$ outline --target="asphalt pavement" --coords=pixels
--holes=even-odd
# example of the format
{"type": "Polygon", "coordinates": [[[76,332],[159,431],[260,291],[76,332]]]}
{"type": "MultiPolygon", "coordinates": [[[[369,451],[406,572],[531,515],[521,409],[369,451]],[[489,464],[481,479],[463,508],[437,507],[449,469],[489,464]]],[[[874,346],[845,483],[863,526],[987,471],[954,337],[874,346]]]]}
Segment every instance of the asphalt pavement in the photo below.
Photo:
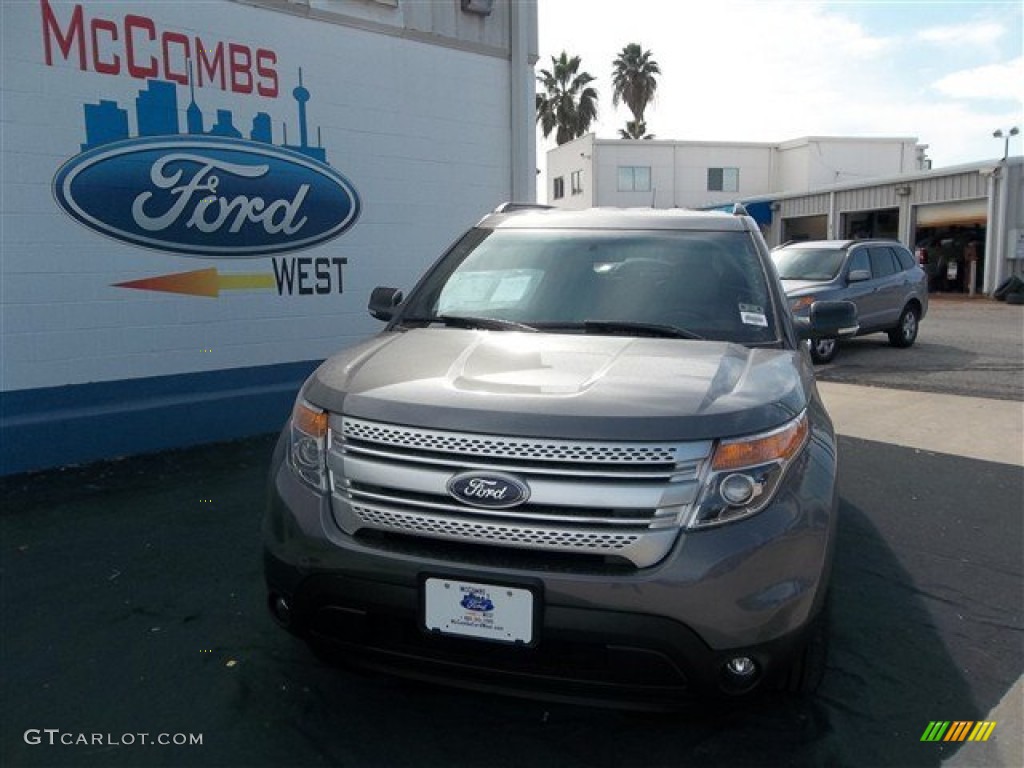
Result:
{"type": "Polygon", "coordinates": [[[974,298],[956,294],[938,294],[931,297],[927,316],[921,321],[918,339],[912,347],[905,349],[891,348],[885,333],[871,334],[843,342],[835,362],[818,368],[818,380],[927,392],[1019,401],[1024,400],[1024,306],[1007,304],[979,296],[974,298]]]}
{"type": "Polygon", "coordinates": [[[836,559],[831,657],[824,684],[816,698],[803,702],[772,694],[726,709],[667,714],[634,713],[477,694],[324,667],[303,645],[276,627],[265,611],[259,530],[272,437],[0,480],[0,670],[0,766],[615,766],[874,766],[1021,765],[1020,678],[1024,674],[1023,461],[1011,450],[976,456],[962,448],[964,429],[997,445],[1013,439],[1022,405],[1009,399],[951,398],[845,384],[821,386],[841,436],[841,517],[836,559]],[[997,720],[989,743],[921,742],[929,721],[997,720]],[[945,423],[967,412],[966,427],[922,431],[923,423],[945,423]],[[884,395],[894,413],[864,426],[884,395]],[[198,737],[202,744],[150,744],[198,737]]]}

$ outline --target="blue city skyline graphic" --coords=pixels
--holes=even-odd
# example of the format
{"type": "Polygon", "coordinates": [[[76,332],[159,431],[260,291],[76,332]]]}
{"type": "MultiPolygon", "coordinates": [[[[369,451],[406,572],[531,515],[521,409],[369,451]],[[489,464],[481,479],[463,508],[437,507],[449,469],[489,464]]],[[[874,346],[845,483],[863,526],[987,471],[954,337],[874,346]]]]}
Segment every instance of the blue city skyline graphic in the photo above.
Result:
{"type": "MultiPolygon", "coordinates": [[[[190,67],[189,104],[185,111],[185,131],[181,130],[181,124],[177,98],[177,82],[159,79],[147,79],[145,89],[139,90],[135,99],[136,135],[132,137],[129,127],[128,111],[115,101],[102,99],[96,103],[83,104],[86,140],[80,147],[83,152],[108,144],[134,138],[174,135],[212,136],[244,139],[242,132],[235,126],[233,112],[227,109],[215,109],[215,119],[207,131],[204,112],[196,102],[190,67]]],[[[310,91],[303,85],[301,67],[298,71],[299,84],[291,92],[297,103],[299,130],[299,144],[288,144],[287,122],[282,122],[282,147],[327,164],[326,152],[321,143],[319,126],[317,130],[317,146],[310,145],[308,139],[307,104],[311,97],[310,91]]],[[[248,139],[254,142],[273,145],[273,127],[270,115],[261,110],[253,117],[248,139]]]]}
{"type": "Polygon", "coordinates": [[[346,177],[329,164],[316,127],[314,147],[307,112],[311,96],[298,69],[298,85],[291,91],[299,124],[282,120],[277,127],[266,110],[242,117],[231,110],[200,104],[190,75],[184,103],[179,97],[178,82],[152,78],[135,91],[134,104],[107,99],[83,104],[85,136],[80,153],[67,160],[54,174],[53,191],[57,204],[71,217],[90,230],[136,246],[198,258],[251,258],[308,249],[338,237],[354,225],[361,209],[358,191],[346,177]]]}

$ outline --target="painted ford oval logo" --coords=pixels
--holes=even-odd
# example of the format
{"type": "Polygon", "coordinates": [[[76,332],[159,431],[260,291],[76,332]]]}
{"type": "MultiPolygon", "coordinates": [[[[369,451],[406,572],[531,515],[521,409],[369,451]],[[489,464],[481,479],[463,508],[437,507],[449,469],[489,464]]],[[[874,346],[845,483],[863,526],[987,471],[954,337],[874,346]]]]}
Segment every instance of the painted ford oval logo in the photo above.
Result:
{"type": "Polygon", "coordinates": [[[494,605],[492,601],[484,595],[471,593],[464,596],[460,603],[461,606],[467,610],[475,612],[486,613],[490,612],[494,610],[494,605]]]}
{"type": "Polygon", "coordinates": [[[457,475],[450,480],[447,486],[448,492],[454,498],[466,504],[479,507],[497,509],[510,508],[525,503],[530,495],[530,489],[525,483],[510,475],[482,472],[470,472],[457,475]]]}
{"type": "Polygon", "coordinates": [[[248,258],[309,248],[341,235],[356,222],[360,209],[359,197],[348,180],[328,165],[300,153],[274,145],[225,137],[174,135],[113,142],[87,151],[66,162],[54,177],[53,190],[57,202],[70,216],[93,230],[134,245],[187,255],[227,258],[248,258]]]}

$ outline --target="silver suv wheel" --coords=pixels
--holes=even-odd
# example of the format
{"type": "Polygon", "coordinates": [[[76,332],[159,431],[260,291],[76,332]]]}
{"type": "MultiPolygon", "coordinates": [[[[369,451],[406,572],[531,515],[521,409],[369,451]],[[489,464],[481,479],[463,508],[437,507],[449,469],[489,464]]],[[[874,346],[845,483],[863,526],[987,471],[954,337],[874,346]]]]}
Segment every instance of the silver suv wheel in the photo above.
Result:
{"type": "Polygon", "coordinates": [[[902,348],[910,347],[915,342],[918,332],[918,317],[917,310],[912,307],[908,307],[903,310],[897,326],[888,332],[890,343],[894,346],[902,348]]]}
{"type": "Polygon", "coordinates": [[[812,361],[819,364],[824,364],[830,362],[836,357],[839,347],[838,339],[834,337],[829,337],[812,340],[810,349],[812,361]]]}

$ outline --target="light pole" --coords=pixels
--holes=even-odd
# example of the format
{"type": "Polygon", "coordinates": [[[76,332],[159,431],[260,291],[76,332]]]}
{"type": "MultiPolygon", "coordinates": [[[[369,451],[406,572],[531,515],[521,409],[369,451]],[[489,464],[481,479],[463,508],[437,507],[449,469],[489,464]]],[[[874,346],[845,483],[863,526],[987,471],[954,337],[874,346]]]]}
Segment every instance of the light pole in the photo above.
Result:
{"type": "Polygon", "coordinates": [[[1004,132],[1001,128],[993,132],[992,136],[997,139],[1002,138],[1004,139],[1004,154],[1002,158],[1004,162],[1007,160],[1009,143],[1011,137],[1018,135],[1019,131],[1019,127],[1015,126],[1004,132]]]}

